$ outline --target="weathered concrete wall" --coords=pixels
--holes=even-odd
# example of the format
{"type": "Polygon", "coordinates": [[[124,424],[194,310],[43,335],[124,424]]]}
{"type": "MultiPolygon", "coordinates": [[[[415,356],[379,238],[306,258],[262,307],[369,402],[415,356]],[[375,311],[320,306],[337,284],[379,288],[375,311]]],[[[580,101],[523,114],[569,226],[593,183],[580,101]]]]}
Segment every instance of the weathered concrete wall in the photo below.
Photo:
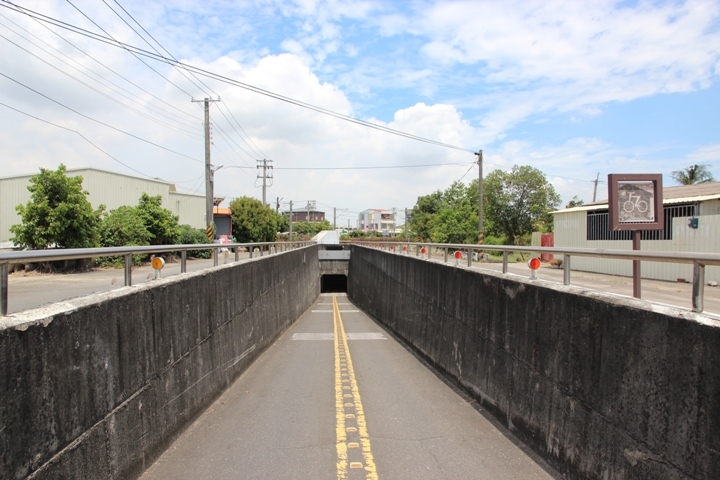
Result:
{"type": "Polygon", "coordinates": [[[199,272],[186,274],[77,300],[51,316],[35,313],[5,318],[0,328],[0,478],[85,479],[126,478],[138,475],[195,418],[289,325],[313,303],[320,291],[317,246],[199,272]]]}
{"type": "Polygon", "coordinates": [[[347,294],[356,305],[381,322],[478,399],[479,403],[502,420],[514,433],[568,477],[579,479],[720,479],[720,323],[679,310],[645,306],[643,302],[584,291],[578,288],[510,278],[353,246],[347,294]]]}

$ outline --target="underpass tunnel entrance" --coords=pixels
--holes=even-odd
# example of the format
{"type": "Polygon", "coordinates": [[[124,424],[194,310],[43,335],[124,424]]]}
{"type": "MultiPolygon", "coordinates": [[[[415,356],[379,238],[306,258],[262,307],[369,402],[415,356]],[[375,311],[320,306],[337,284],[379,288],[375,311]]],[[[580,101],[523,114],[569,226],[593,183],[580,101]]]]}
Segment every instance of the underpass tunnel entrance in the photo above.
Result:
{"type": "Polygon", "coordinates": [[[347,293],[347,276],[343,274],[326,274],[321,276],[321,293],[347,293]]]}

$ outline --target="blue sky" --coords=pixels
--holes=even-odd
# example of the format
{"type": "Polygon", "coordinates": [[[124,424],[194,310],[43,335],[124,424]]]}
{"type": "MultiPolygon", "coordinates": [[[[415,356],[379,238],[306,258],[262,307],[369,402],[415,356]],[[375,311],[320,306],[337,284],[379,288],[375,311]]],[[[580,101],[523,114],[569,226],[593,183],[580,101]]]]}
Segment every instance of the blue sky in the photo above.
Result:
{"type": "MultiPolygon", "coordinates": [[[[591,202],[596,174],[603,180],[610,173],[663,173],[666,185],[672,185],[671,172],[695,164],[707,164],[717,180],[720,173],[720,2],[707,0],[646,2],[474,1],[467,2],[209,1],[106,1],[140,32],[135,20],[175,57],[185,63],[323,108],[470,150],[483,149],[487,172],[529,164],[543,171],[566,202],[574,196],[591,202]]],[[[0,72],[88,116],[193,158],[188,158],[154,147],[80,116],[0,76],[0,101],[10,107],[79,132],[116,159],[110,158],[77,135],[0,106],[0,139],[4,146],[1,176],[34,173],[41,167],[94,167],[176,181],[179,190],[203,193],[202,111],[189,99],[219,94],[224,102],[212,105],[213,165],[222,167],[216,175],[216,195],[230,198],[245,195],[261,198],[254,167],[258,158],[271,158],[277,170],[267,198],[300,204],[311,199],[330,214],[337,206],[343,225],[364,208],[411,208],[417,197],[477,177],[471,152],[434,146],[370,130],[206,78],[207,89],[164,64],[147,60],[157,73],[122,50],[54,27],[48,28],[17,12],[0,8],[0,72]],[[111,79],[133,98],[133,111],[107,98],[130,103],[107,85],[111,79]],[[67,55],[84,74],[50,56],[67,55]],[[346,168],[402,165],[401,169],[350,170],[346,168]],[[124,75],[124,80],[97,63],[97,59],[124,75]],[[95,86],[94,91],[62,71],[95,86]],[[425,164],[448,164],[416,169],[425,164]],[[89,80],[98,72],[104,79],[89,80]]],[[[22,6],[94,32],[103,33],[87,17],[121,41],[142,48],[150,48],[105,3],[82,0],[56,1],[16,1],[22,6]]],[[[606,197],[605,183],[599,186],[598,200],[606,197]]]]}

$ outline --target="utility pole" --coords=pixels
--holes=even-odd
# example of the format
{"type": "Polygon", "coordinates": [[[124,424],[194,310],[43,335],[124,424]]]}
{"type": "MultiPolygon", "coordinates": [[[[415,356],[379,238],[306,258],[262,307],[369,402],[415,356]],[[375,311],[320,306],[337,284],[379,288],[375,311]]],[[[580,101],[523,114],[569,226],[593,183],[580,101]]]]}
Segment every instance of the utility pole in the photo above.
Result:
{"type": "Polygon", "coordinates": [[[337,225],[336,221],[337,217],[336,212],[336,207],[334,207],[333,210],[333,229],[335,230],[337,229],[337,225]]]}
{"type": "Polygon", "coordinates": [[[483,163],[482,165],[483,158],[482,149],[477,152],[478,161],[477,161],[479,169],[478,186],[478,231],[478,244],[480,245],[484,244],[483,209],[483,163]]]}
{"type": "Polygon", "coordinates": [[[275,197],[277,198],[276,203],[276,212],[279,213],[280,205],[280,197],[275,197]]]}
{"type": "Polygon", "coordinates": [[[210,136],[210,123],[209,110],[210,102],[216,102],[221,100],[219,99],[206,98],[203,100],[197,100],[191,99],[191,101],[196,103],[200,102],[204,102],[204,122],[205,144],[205,181],[206,203],[206,235],[211,242],[214,238],[214,220],[213,215],[214,197],[214,172],[210,160],[210,147],[211,143],[210,136]]]}
{"type": "Polygon", "coordinates": [[[272,164],[272,160],[262,159],[264,160],[257,160],[258,163],[257,168],[258,170],[262,169],[262,175],[257,176],[258,179],[262,178],[262,198],[263,206],[267,206],[266,197],[266,190],[268,186],[272,186],[273,175],[272,174],[273,167],[272,164]],[[271,180],[270,185],[267,184],[267,180],[271,180]]]}
{"type": "Polygon", "coordinates": [[[597,188],[599,182],[600,184],[599,177],[599,173],[598,171],[596,179],[594,182],[595,185],[594,186],[593,200],[593,204],[596,200],[597,188]]]}
{"type": "Polygon", "coordinates": [[[292,231],[293,215],[293,211],[292,206],[293,208],[293,203],[291,200],[289,203],[290,208],[289,209],[289,240],[292,241],[292,231]]]}
{"type": "Polygon", "coordinates": [[[408,214],[407,215],[408,210],[406,207],[404,210],[404,238],[406,239],[408,238],[407,234],[408,214]]]}

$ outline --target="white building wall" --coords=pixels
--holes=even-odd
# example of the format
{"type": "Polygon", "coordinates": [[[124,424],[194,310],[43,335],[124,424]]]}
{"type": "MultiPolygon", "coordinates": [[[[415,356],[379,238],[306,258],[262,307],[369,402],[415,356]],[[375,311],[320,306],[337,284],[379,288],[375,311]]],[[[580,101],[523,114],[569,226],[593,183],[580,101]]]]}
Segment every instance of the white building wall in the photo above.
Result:
{"type": "Polygon", "coordinates": [[[206,202],[205,196],[174,192],[169,192],[169,201],[167,205],[163,204],[163,207],[170,210],[179,217],[180,225],[187,224],[194,228],[205,230],[206,202]]]}
{"type": "MultiPolygon", "coordinates": [[[[94,209],[102,204],[109,211],[125,205],[136,206],[143,192],[153,196],[160,195],[162,199],[162,206],[178,215],[180,224],[188,224],[196,228],[205,228],[205,196],[183,194],[171,191],[175,187],[170,183],[88,168],[89,169],[67,169],[67,176],[83,176],[82,189],[88,192],[88,199],[94,209]]],[[[28,203],[31,195],[27,189],[34,174],[0,179],[0,242],[11,241],[10,225],[21,223],[21,219],[14,209],[16,205],[28,203]]]]}
{"type": "MultiPolygon", "coordinates": [[[[701,204],[698,229],[688,228],[689,217],[677,217],[672,220],[673,240],[642,240],[640,249],[667,252],[679,251],[715,253],[720,253],[720,201],[702,202],[701,204]],[[717,214],[702,214],[717,211],[717,214]]],[[[632,242],[628,240],[617,240],[587,241],[587,210],[566,213],[559,212],[555,214],[554,238],[555,246],[559,248],[566,247],[602,249],[632,250],[632,242]]],[[[576,270],[632,277],[632,261],[585,257],[571,257],[571,269],[576,270]]],[[[643,278],[673,281],[681,278],[691,282],[693,269],[692,265],[660,262],[642,262],[641,273],[643,278]]],[[[706,279],[720,282],[720,267],[708,266],[705,273],[706,279]]]]}

